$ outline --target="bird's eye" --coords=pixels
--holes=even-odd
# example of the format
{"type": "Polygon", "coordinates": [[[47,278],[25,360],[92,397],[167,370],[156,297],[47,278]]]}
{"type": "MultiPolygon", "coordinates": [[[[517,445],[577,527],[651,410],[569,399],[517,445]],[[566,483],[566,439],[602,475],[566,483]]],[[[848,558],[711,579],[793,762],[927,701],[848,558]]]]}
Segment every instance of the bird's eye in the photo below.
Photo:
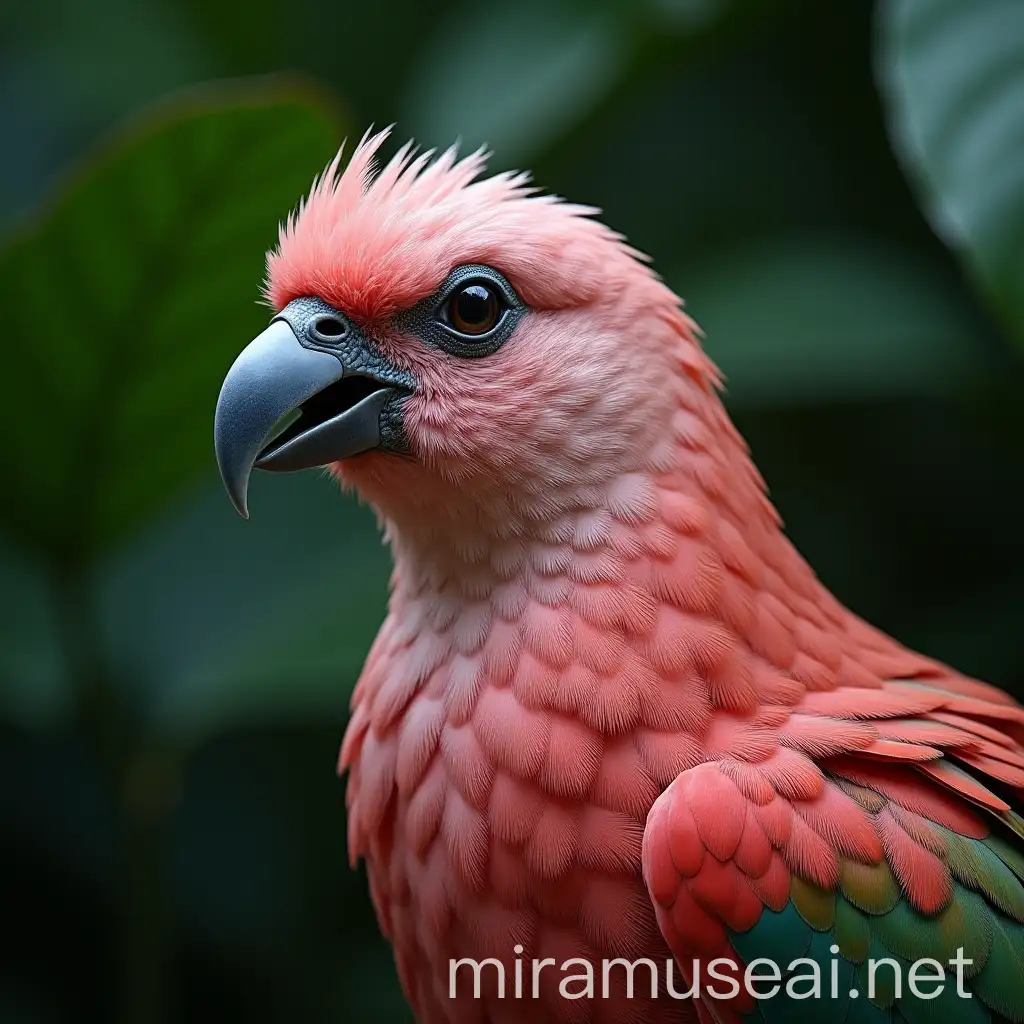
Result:
{"type": "Polygon", "coordinates": [[[529,311],[512,286],[497,269],[481,264],[463,264],[452,269],[436,291],[413,306],[398,312],[395,318],[396,326],[418,336],[428,344],[460,358],[481,358],[493,354],[509,340],[519,322],[529,311]]]}
{"type": "Polygon", "coordinates": [[[490,332],[498,323],[504,311],[504,305],[497,291],[487,284],[480,282],[471,282],[460,287],[448,298],[444,311],[446,320],[450,327],[460,334],[470,338],[482,337],[490,332]]]}

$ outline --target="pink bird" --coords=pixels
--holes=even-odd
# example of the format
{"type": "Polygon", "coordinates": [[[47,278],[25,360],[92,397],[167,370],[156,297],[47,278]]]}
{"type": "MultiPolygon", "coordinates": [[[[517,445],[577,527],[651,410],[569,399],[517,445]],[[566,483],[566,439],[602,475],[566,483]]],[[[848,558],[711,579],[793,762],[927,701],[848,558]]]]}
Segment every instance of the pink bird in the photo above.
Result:
{"type": "Polygon", "coordinates": [[[224,482],[243,515],[249,471],[324,467],[376,509],[395,560],[388,611],[356,687],[339,766],[347,775],[351,860],[365,859],[374,905],[408,999],[421,1024],[484,1022],[644,1022],[820,1019],[829,1022],[1024,1019],[1024,710],[1002,692],[901,646],[842,606],[788,541],[759,474],[720,399],[720,380],[678,298],[593,210],[536,193],[521,173],[482,178],[484,155],[418,154],[408,145],[380,169],[374,164],[386,132],[364,139],[342,171],[339,155],[286,226],[268,260],[266,292],[276,316],[229,370],[217,408],[216,447],[224,482]],[[806,999],[817,968],[825,991],[806,999]]]}

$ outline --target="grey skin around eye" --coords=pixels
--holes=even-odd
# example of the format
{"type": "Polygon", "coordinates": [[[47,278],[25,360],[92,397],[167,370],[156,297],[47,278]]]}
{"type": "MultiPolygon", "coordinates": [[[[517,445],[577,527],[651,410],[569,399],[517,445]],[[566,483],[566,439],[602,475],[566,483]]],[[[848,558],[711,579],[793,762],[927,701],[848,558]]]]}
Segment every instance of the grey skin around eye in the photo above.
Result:
{"type": "Polygon", "coordinates": [[[397,315],[394,321],[396,327],[414,334],[427,344],[460,357],[477,358],[492,354],[505,344],[528,309],[502,274],[492,268],[482,264],[469,264],[455,268],[433,295],[397,315]],[[459,289],[471,283],[485,284],[494,290],[503,306],[502,312],[496,324],[488,332],[475,336],[462,334],[444,320],[443,312],[447,303],[459,289]]]}

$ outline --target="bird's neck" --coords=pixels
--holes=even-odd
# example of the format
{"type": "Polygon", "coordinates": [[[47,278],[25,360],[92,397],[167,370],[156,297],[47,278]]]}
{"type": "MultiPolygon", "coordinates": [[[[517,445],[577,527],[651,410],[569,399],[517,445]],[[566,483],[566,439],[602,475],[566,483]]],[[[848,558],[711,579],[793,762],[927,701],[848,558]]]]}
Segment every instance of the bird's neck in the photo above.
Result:
{"type": "Polygon", "coordinates": [[[671,566],[683,591],[709,559],[731,574],[780,575],[807,597],[815,600],[822,585],[782,532],[781,522],[744,442],[714,391],[688,392],[667,430],[655,433],[648,447],[597,484],[510,492],[437,484],[426,473],[418,486],[407,488],[400,500],[390,500],[384,518],[395,561],[396,600],[433,595],[447,606],[454,602],[508,604],[510,590],[551,607],[586,596],[580,592],[620,590],[637,600],[652,587],[651,578],[671,566]],[[695,551],[704,553],[701,565],[686,562],[695,551]]]}
{"type": "Polygon", "coordinates": [[[657,786],[666,786],[680,769],[752,740],[776,719],[764,708],[794,703],[807,686],[831,688],[843,663],[848,678],[857,667],[827,640],[831,632],[882,644],[866,624],[858,624],[818,580],[787,539],[742,441],[712,394],[704,407],[674,417],[670,452],[653,450],[649,462],[617,475],[598,491],[566,491],[556,503],[518,503],[518,513],[466,493],[418,494],[411,488],[385,518],[395,561],[389,615],[358,700],[386,721],[424,693],[429,702],[443,699],[445,717],[457,727],[479,713],[498,757],[542,749],[528,739],[549,713],[621,742],[623,757],[636,757],[632,738],[652,746],[643,756],[657,786]],[[821,650],[822,662],[801,654],[800,642],[821,650]]]}

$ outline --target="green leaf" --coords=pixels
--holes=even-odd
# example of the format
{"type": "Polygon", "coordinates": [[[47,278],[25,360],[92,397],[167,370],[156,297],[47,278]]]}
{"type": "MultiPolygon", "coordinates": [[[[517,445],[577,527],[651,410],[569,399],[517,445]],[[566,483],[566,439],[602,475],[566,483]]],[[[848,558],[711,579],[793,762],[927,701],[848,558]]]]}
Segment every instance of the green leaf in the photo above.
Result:
{"type": "Polygon", "coordinates": [[[960,255],[996,309],[1019,338],[1024,341],[1024,5],[1017,0],[896,0],[880,6],[881,25],[878,73],[889,108],[891,126],[898,153],[919,188],[934,228],[960,255]]]}
{"type": "Polygon", "coordinates": [[[0,222],[6,222],[15,211],[27,209],[45,194],[68,155],[139,107],[186,85],[221,75],[210,48],[194,32],[176,3],[140,3],[135,0],[49,0],[44,4],[5,4],[0,15],[0,110],[4,110],[4,150],[9,156],[0,168],[0,222]]]}
{"type": "Polygon", "coordinates": [[[0,526],[49,555],[78,563],[139,525],[212,464],[211,421],[220,381],[233,356],[264,324],[268,314],[257,305],[265,251],[275,240],[275,229],[340,142],[341,128],[326,101],[298,83],[258,79],[198,90],[164,105],[121,132],[69,178],[38,219],[0,249],[0,302],[5,312],[5,392],[0,407],[0,472],[6,484],[0,526]]]}
{"type": "Polygon", "coordinates": [[[731,406],[773,406],[946,393],[962,388],[990,373],[995,359],[980,339],[984,330],[962,298],[937,275],[913,257],[864,239],[829,236],[789,237],[750,245],[668,275],[706,336],[705,348],[726,375],[727,400],[731,406]]]}
{"type": "Polygon", "coordinates": [[[351,691],[386,609],[389,558],[370,510],[341,495],[339,486],[324,475],[310,472],[283,476],[256,474],[251,485],[251,520],[239,519],[218,481],[172,507],[105,562],[97,575],[96,600],[105,647],[124,702],[140,707],[154,733],[194,742],[227,729],[262,722],[329,720],[344,723],[351,691]]]}
{"type": "Polygon", "coordinates": [[[420,49],[419,59],[410,72],[405,90],[405,112],[400,123],[421,141],[432,146],[447,146],[459,138],[470,148],[484,144],[495,153],[497,163],[529,160],[539,149],[569,127],[612,89],[625,66],[630,40],[615,12],[605,7],[531,1],[527,3],[460,6],[438,21],[433,40],[420,49]]]}
{"type": "MultiPolygon", "coordinates": [[[[192,745],[226,731],[269,723],[331,721],[341,730],[353,687],[386,609],[390,559],[371,511],[341,494],[338,486],[323,475],[310,472],[283,476],[257,474],[251,483],[252,519],[241,521],[215,479],[175,501],[91,568],[80,614],[87,612],[93,622],[107,680],[120,706],[134,708],[151,735],[192,745]]],[[[3,544],[0,548],[0,716],[30,731],[52,731],[68,723],[74,710],[72,681],[63,654],[58,608],[46,572],[23,553],[3,544]]]]}
{"type": "Polygon", "coordinates": [[[0,533],[0,715],[25,729],[38,730],[54,727],[67,722],[72,712],[71,694],[67,681],[53,588],[44,567],[27,553],[15,547],[0,533]]]}
{"type": "Polygon", "coordinates": [[[563,144],[573,130],[612,97],[626,91],[652,47],[668,47],[673,39],[694,41],[724,16],[729,6],[726,0],[530,0],[514,4],[457,4],[437,18],[429,38],[418,49],[403,87],[402,136],[409,130],[420,143],[445,148],[457,139],[468,149],[483,145],[494,154],[494,166],[529,168],[549,146],[563,144]]]}

